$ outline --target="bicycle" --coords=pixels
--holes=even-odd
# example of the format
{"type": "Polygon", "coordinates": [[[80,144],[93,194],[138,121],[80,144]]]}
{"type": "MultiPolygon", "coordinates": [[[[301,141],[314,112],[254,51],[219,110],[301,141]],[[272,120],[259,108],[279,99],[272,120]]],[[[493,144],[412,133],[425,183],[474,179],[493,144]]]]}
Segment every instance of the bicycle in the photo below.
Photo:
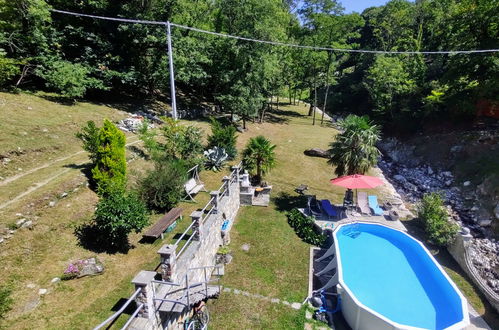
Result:
{"type": "Polygon", "coordinates": [[[184,326],[184,330],[203,330],[207,329],[209,321],[209,313],[206,305],[204,301],[201,301],[193,307],[194,311],[193,316],[185,321],[184,326]]]}

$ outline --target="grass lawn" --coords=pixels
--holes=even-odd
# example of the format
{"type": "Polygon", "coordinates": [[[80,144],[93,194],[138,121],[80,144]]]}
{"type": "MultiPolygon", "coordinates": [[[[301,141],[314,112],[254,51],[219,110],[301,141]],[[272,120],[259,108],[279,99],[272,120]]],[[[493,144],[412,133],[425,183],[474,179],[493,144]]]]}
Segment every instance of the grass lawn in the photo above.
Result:
{"type": "MultiPolygon", "coordinates": [[[[99,323],[112,313],[120,299],[129,297],[133,290],[130,280],[142,269],[153,270],[159,261],[156,251],[165,243],[173,242],[175,236],[190,224],[189,213],[205,205],[211,196],[205,192],[196,196],[197,203],[182,203],[185,218],[174,231],[152,244],[140,244],[141,234],[130,235],[130,241],[134,247],[126,254],[95,253],[81,248],[73,235],[75,227],[91,219],[97,199],[96,194],[87,187],[82,165],[88,160],[84,153],[73,155],[82,149],[74,134],[86,120],[93,119],[99,122],[106,117],[112,119],[121,118],[125,115],[114,108],[86,103],[69,106],[53,103],[35,96],[0,93],[0,113],[3,131],[1,153],[13,154],[12,161],[1,168],[0,176],[10,177],[45,164],[50,165],[5,184],[0,181],[0,205],[32,188],[34,183],[47,182],[41,186],[0,209],[0,226],[10,226],[21,217],[34,221],[34,228],[17,230],[14,237],[0,245],[0,258],[3,267],[0,285],[12,287],[15,301],[13,309],[2,322],[4,327],[20,329],[87,329],[99,323]],[[96,255],[104,264],[107,270],[100,276],[52,284],[50,279],[60,276],[69,262],[96,255]],[[39,297],[38,288],[48,288],[46,296],[39,297]],[[16,154],[17,145],[31,152],[16,154]],[[57,202],[52,208],[48,205],[51,200],[57,202]],[[67,197],[60,197],[63,192],[69,193],[67,197]]],[[[308,108],[301,105],[284,107],[269,114],[269,121],[263,124],[249,123],[249,130],[239,135],[238,146],[240,151],[251,136],[264,135],[276,145],[277,167],[265,178],[273,187],[270,207],[242,207],[231,232],[233,260],[227,267],[222,284],[228,287],[292,302],[302,302],[307,295],[309,246],[301,241],[287,224],[285,212],[296,206],[304,206],[305,200],[292,191],[298,184],[308,184],[310,193],[337,203],[341,201],[344,190],[330,185],[328,181],[335,175],[324,159],[303,156],[304,149],[316,147],[325,149],[336,133],[331,127],[311,126],[311,119],[305,115],[308,108]],[[249,244],[250,249],[246,252],[241,249],[242,244],[249,244]]],[[[213,329],[303,328],[305,310],[294,310],[287,306],[227,292],[209,304],[213,329]]],[[[486,313],[482,299],[459,272],[452,273],[449,268],[451,275],[478,311],[486,313]]],[[[134,181],[151,164],[138,157],[129,148],[127,152],[130,183],[134,181]]],[[[226,172],[202,172],[201,177],[209,191],[218,189],[226,172]]],[[[190,122],[208,131],[207,122],[190,122]]],[[[136,136],[128,135],[127,142],[136,142],[136,136]]],[[[162,215],[156,214],[151,217],[152,224],[162,215]]],[[[121,317],[116,326],[124,323],[121,317]]]]}

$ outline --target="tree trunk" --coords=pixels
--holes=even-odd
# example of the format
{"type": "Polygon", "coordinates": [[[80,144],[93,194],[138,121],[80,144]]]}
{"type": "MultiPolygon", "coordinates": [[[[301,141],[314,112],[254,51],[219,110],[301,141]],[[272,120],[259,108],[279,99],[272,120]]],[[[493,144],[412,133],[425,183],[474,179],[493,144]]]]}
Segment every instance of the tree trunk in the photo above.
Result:
{"type": "Polygon", "coordinates": [[[324,102],[323,108],[322,110],[321,125],[323,125],[324,119],[324,115],[326,111],[327,99],[329,88],[329,86],[330,88],[329,83],[326,88],[326,92],[324,102]]]}
{"type": "Polygon", "coordinates": [[[313,125],[315,125],[316,114],[317,100],[317,88],[318,87],[314,86],[314,97],[313,114],[313,125]]]}
{"type": "Polygon", "coordinates": [[[326,112],[327,101],[328,93],[330,85],[328,79],[329,79],[329,75],[331,58],[332,54],[329,52],[328,53],[328,57],[326,75],[326,89],[322,111],[321,121],[321,125],[323,125],[325,112],[326,112]]]}
{"type": "Polygon", "coordinates": [[[276,109],[279,110],[279,93],[277,96],[277,102],[276,109]]]}
{"type": "Polygon", "coordinates": [[[290,86],[288,86],[288,90],[289,102],[290,106],[292,103],[292,90],[290,86]]]}
{"type": "MultiPolygon", "coordinates": [[[[309,105],[310,105],[308,113],[308,116],[311,116],[313,112],[313,102],[311,99],[309,105]]],[[[313,95],[314,88],[312,87],[311,86],[309,95],[312,97],[313,95]]]]}

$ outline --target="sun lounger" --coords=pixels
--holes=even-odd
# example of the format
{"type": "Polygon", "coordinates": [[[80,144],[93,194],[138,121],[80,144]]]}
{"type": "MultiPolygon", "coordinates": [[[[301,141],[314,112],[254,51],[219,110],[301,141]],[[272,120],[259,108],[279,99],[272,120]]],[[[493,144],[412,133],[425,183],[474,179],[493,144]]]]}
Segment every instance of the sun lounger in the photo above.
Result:
{"type": "Polygon", "coordinates": [[[371,213],[368,203],[367,194],[366,192],[358,192],[357,195],[357,206],[359,210],[362,214],[370,215],[371,213]]]}
{"type": "Polygon", "coordinates": [[[379,215],[377,216],[383,215],[383,211],[378,204],[377,198],[378,197],[374,195],[370,195],[369,197],[368,195],[368,203],[374,215],[379,215]]]}
{"type": "Polygon", "coordinates": [[[335,208],[333,206],[330,202],[329,200],[325,199],[323,200],[321,200],[321,207],[322,209],[329,218],[336,218],[338,215],[335,208]]]}
{"type": "Polygon", "coordinates": [[[320,203],[318,201],[315,196],[309,196],[308,201],[308,211],[312,216],[316,216],[318,217],[322,216],[322,211],[320,203]]]}

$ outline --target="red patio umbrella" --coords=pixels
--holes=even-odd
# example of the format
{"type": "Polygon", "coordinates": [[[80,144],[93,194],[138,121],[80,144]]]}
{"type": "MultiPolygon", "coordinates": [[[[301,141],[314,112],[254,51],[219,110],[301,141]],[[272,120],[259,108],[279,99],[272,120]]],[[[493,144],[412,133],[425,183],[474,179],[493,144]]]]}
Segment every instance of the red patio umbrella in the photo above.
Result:
{"type": "Polygon", "coordinates": [[[383,184],[382,180],[376,177],[369,176],[357,174],[345,176],[329,180],[332,184],[340,186],[351,189],[369,189],[374,188],[383,184]]]}
{"type": "Polygon", "coordinates": [[[357,174],[345,176],[329,180],[331,183],[335,185],[351,189],[365,189],[369,189],[374,188],[378,186],[383,185],[383,181],[376,177],[369,176],[357,174]]]}

